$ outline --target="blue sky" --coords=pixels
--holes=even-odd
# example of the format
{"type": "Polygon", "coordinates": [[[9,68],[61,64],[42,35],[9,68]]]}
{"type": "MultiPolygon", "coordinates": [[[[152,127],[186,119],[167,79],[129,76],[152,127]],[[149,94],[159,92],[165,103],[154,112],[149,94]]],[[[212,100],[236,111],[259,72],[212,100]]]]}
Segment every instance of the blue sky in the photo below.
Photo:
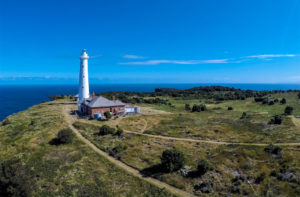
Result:
{"type": "Polygon", "coordinates": [[[33,84],[78,83],[79,57],[82,49],[86,48],[90,56],[89,67],[90,83],[300,83],[300,0],[181,0],[156,0],[82,1],[30,1],[0,0],[0,84],[33,84]]]}

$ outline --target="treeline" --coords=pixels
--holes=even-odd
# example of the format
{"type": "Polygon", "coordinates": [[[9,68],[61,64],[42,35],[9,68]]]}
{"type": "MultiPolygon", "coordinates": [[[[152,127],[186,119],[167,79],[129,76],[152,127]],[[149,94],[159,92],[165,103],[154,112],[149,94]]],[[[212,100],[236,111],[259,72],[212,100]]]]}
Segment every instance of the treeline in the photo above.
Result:
{"type": "MultiPolygon", "coordinates": [[[[101,95],[111,100],[113,96],[117,99],[123,102],[128,103],[139,103],[160,104],[164,104],[169,105],[168,99],[152,98],[144,98],[147,97],[172,97],[180,99],[187,99],[185,100],[194,99],[212,99],[216,101],[235,100],[244,100],[251,97],[258,98],[267,97],[265,96],[278,93],[293,92],[298,92],[300,97],[300,90],[289,90],[285,91],[281,90],[263,91],[243,90],[229,87],[219,86],[201,86],[183,90],[172,88],[156,88],[154,92],[128,92],[124,91],[110,92],[101,93],[96,95],[101,95]]],[[[52,100],[69,98],[74,100],[74,95],[51,95],[47,96],[52,100]]]]}
{"type": "MultiPolygon", "coordinates": [[[[268,95],[279,93],[290,92],[300,92],[297,90],[292,90],[284,91],[280,90],[266,91],[262,91],[244,90],[233,88],[221,86],[202,86],[193,88],[181,90],[172,88],[156,88],[154,92],[108,92],[100,94],[111,99],[113,95],[118,99],[124,102],[129,103],[144,103],[148,102],[149,104],[152,100],[143,99],[143,97],[154,97],[163,96],[189,100],[190,99],[212,99],[216,101],[235,100],[243,100],[247,98],[254,97],[260,97],[258,98],[264,97],[268,95]]],[[[160,103],[160,99],[152,102],[155,103],[160,103]]]]}

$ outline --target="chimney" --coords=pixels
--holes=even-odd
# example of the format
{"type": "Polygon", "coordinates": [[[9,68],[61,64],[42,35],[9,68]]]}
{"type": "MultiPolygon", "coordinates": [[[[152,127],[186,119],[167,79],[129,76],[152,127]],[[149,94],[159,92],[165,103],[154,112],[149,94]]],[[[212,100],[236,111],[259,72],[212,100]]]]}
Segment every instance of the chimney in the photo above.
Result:
{"type": "Polygon", "coordinates": [[[93,92],[92,96],[92,100],[96,99],[95,98],[95,93],[93,92]]]}
{"type": "Polygon", "coordinates": [[[115,96],[112,96],[112,100],[115,101],[115,96]]]}

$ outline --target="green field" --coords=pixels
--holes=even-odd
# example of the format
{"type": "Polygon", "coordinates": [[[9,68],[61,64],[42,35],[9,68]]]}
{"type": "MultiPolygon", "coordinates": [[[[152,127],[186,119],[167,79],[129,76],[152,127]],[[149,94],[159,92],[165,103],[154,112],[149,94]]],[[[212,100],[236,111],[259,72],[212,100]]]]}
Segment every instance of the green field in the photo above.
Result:
{"type": "Polygon", "coordinates": [[[131,175],[123,170],[116,167],[104,158],[97,154],[85,144],[75,138],[71,144],[65,144],[56,146],[48,144],[61,129],[67,128],[67,124],[64,120],[62,112],[62,107],[68,103],[63,100],[58,101],[48,102],[34,106],[27,110],[11,116],[2,122],[0,128],[0,162],[1,167],[0,176],[0,196],[163,196],[172,196],[166,191],[158,188],[131,175]]]}
{"type": "Polygon", "coordinates": [[[205,195],[195,189],[196,185],[202,182],[207,183],[213,183],[213,190],[208,194],[214,196],[223,196],[227,194],[238,195],[248,195],[255,194],[259,196],[296,196],[300,194],[300,146],[281,146],[283,158],[276,158],[272,155],[264,151],[265,146],[256,146],[257,143],[267,144],[272,143],[300,143],[300,128],[297,124],[299,120],[291,116],[284,115],[285,106],[292,106],[295,114],[300,114],[300,101],[295,93],[286,93],[282,94],[273,94],[272,99],[287,98],[287,104],[276,103],[272,105],[265,105],[255,102],[252,97],[245,100],[225,101],[217,103],[211,100],[185,100],[166,97],[173,106],[152,104],[140,104],[142,114],[119,118],[105,122],[81,120],[74,124],[86,138],[108,153],[116,147],[123,147],[117,154],[112,155],[127,164],[141,171],[159,165],[162,152],[167,149],[175,148],[183,152],[186,158],[186,164],[192,171],[196,170],[197,161],[204,158],[210,162],[215,169],[201,176],[195,177],[183,177],[180,172],[166,173],[153,173],[153,177],[181,189],[197,195],[205,195]],[[189,142],[156,138],[150,136],[138,135],[138,133],[182,138],[208,140],[214,142],[252,143],[255,145],[220,145],[209,143],[189,142]],[[127,131],[132,131],[137,133],[125,133],[123,139],[113,135],[98,136],[94,134],[98,132],[100,126],[106,124],[114,127],[117,125],[127,131]],[[198,112],[189,112],[184,109],[185,103],[194,104],[206,104],[208,111],[198,112]],[[282,115],[283,120],[281,125],[267,124],[274,115],[282,115]],[[291,172],[295,179],[291,181],[278,176],[274,176],[274,172],[280,172],[286,175],[291,172]],[[259,183],[254,182],[262,174],[266,175],[264,180],[259,183]],[[164,113],[148,112],[150,108],[168,112],[164,113]],[[247,113],[246,118],[240,119],[243,112],[247,113]],[[227,110],[230,105],[234,110],[227,110]],[[236,181],[239,177],[241,180],[236,181]]]}
{"type": "MultiPolygon", "coordinates": [[[[269,100],[286,98],[286,104],[276,103],[272,105],[255,102],[253,97],[239,100],[216,101],[212,99],[187,99],[162,96],[157,98],[168,100],[168,104],[138,104],[141,108],[141,114],[122,117],[114,117],[108,121],[101,121],[78,119],[69,113],[66,117],[72,119],[73,125],[87,140],[116,159],[148,176],[193,195],[204,196],[300,196],[300,120],[291,115],[284,115],[285,106],[293,106],[293,114],[300,114],[300,100],[295,92],[269,94],[269,100]],[[184,170],[177,171],[168,173],[160,169],[161,156],[164,150],[175,148],[182,152],[185,158],[184,170]],[[125,132],[120,136],[112,134],[104,135],[97,134],[102,125],[108,125],[113,128],[121,127],[125,132]],[[208,160],[212,168],[204,174],[197,174],[197,162],[202,159],[208,160]],[[185,104],[206,104],[207,111],[193,112],[185,110],[185,104]],[[270,143],[277,144],[281,151],[275,153],[269,152],[265,149],[270,143]],[[282,115],[282,124],[267,124],[276,115],[282,115]],[[244,111],[246,116],[241,118],[244,111]],[[230,106],[234,110],[227,110],[230,106]]],[[[98,154],[79,138],[75,138],[71,144],[51,145],[50,141],[55,138],[58,132],[69,127],[65,114],[76,108],[75,102],[67,99],[62,99],[39,104],[9,117],[0,123],[0,156],[1,160],[0,185],[1,195],[16,196],[22,195],[27,196],[173,196],[168,190],[158,188],[142,178],[134,176],[126,170],[116,166],[104,157],[98,154]]],[[[149,96],[144,99],[155,99],[149,96]]]]}

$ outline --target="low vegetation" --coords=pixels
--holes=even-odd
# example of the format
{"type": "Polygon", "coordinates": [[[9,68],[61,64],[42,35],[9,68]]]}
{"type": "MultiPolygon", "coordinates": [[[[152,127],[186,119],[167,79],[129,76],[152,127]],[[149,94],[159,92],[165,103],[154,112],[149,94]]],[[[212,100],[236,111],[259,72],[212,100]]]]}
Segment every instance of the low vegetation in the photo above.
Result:
{"type": "MultiPolygon", "coordinates": [[[[133,100],[141,106],[141,114],[103,121],[87,120],[81,119],[72,124],[83,136],[109,155],[138,170],[145,176],[149,176],[195,195],[206,196],[300,196],[300,151],[299,146],[287,146],[277,143],[296,143],[300,141],[299,120],[295,116],[300,114],[300,100],[296,91],[246,91],[222,87],[214,86],[194,88],[187,90],[165,89],[158,89],[152,93],[134,93],[130,92],[102,93],[108,97],[114,95],[118,98],[133,100]],[[200,139],[208,142],[195,142],[145,136],[141,134],[148,134],[181,138],[200,139]],[[238,143],[270,144],[265,146],[231,144],[227,145],[211,143],[220,141],[238,143]],[[205,106],[205,110],[201,110],[201,106],[205,106]],[[196,110],[192,113],[194,105],[196,110]],[[232,106],[232,110],[227,109],[232,106]]],[[[0,150],[1,164],[0,180],[1,196],[11,192],[18,196],[22,193],[31,196],[84,196],[171,196],[168,192],[153,186],[132,176],[126,172],[119,169],[93,151],[75,137],[68,143],[61,144],[54,146],[48,142],[58,137],[58,133],[68,127],[62,116],[62,103],[73,103],[76,109],[75,101],[69,100],[56,100],[49,103],[43,103],[28,110],[7,118],[0,126],[0,147],[6,147],[0,150]]]]}
{"type": "Polygon", "coordinates": [[[34,106],[27,110],[8,117],[5,121],[0,123],[0,196],[10,197],[11,196],[172,196],[169,192],[133,176],[125,171],[117,167],[103,157],[97,154],[85,144],[75,137],[70,137],[74,135],[68,128],[68,124],[64,120],[62,110],[63,107],[72,102],[71,100],[55,100],[57,101],[47,102],[34,106]],[[57,146],[52,145],[48,142],[55,138],[64,143],[57,146]]]}
{"type": "Polygon", "coordinates": [[[166,150],[162,153],[161,160],[161,165],[163,169],[167,172],[172,172],[177,171],[183,167],[185,160],[183,153],[175,149],[169,149],[171,150],[166,150]]]}

